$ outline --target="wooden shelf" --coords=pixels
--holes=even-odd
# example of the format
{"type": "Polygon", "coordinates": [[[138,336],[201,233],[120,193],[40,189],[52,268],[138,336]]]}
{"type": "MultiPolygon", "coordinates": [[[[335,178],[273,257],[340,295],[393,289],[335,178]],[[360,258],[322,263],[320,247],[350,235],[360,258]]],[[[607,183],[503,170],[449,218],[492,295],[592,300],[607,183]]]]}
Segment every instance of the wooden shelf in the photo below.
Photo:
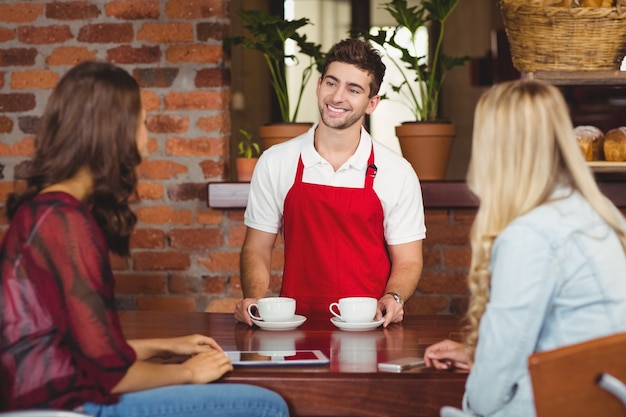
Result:
{"type": "Polygon", "coordinates": [[[626,172],[626,162],[621,162],[599,161],[588,161],[587,164],[592,170],[593,172],[600,173],[609,173],[622,172],[626,172]]]}
{"type": "Polygon", "coordinates": [[[554,85],[626,85],[626,71],[614,70],[612,71],[540,71],[529,73],[523,73],[521,77],[528,79],[534,79],[548,82],[554,85]]]}

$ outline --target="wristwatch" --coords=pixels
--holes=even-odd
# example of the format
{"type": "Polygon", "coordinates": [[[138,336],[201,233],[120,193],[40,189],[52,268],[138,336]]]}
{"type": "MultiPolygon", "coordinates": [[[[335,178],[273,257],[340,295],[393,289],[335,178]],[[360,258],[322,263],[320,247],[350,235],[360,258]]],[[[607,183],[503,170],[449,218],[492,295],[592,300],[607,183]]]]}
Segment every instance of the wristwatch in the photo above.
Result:
{"type": "Polygon", "coordinates": [[[393,292],[389,291],[391,292],[387,292],[383,295],[387,295],[387,294],[392,296],[396,302],[397,302],[401,305],[405,304],[400,294],[393,292]]]}

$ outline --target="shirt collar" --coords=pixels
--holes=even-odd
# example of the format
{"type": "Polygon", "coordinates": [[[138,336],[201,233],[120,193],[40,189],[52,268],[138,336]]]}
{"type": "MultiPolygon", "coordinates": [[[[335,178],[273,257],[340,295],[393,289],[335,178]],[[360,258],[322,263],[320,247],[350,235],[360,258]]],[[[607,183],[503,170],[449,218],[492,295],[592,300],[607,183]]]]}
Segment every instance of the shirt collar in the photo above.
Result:
{"type": "MultiPolygon", "coordinates": [[[[349,167],[359,169],[364,169],[368,162],[372,145],[372,139],[370,135],[362,125],[360,140],[359,144],[354,154],[348,159],[347,163],[349,167]]],[[[317,122],[306,134],[305,140],[303,144],[301,154],[303,163],[305,167],[310,167],[319,164],[327,163],[316,150],[314,146],[314,133],[318,125],[317,122]]]]}

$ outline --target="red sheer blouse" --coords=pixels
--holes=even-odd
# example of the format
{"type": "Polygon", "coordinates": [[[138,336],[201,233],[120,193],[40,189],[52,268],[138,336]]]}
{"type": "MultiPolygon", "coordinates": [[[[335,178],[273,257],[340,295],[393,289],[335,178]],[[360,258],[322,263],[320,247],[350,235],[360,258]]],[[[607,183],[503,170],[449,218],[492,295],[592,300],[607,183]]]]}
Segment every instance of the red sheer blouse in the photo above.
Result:
{"type": "Polygon", "coordinates": [[[87,401],[103,404],[117,402],[117,397],[109,392],[123,377],[129,367],[135,360],[135,354],[123,336],[115,309],[114,280],[108,257],[108,250],[103,234],[86,206],[68,194],[56,192],[39,195],[30,202],[22,204],[5,234],[0,251],[0,326],[2,333],[0,350],[0,409],[51,408],[72,409],[87,401]]]}

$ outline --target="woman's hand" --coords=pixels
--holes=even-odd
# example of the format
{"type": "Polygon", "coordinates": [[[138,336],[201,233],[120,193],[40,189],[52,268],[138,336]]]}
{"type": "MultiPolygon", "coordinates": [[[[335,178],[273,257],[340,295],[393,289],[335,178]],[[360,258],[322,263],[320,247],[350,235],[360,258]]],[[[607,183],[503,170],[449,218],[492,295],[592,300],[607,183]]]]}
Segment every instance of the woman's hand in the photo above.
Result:
{"type": "Polygon", "coordinates": [[[193,355],[214,350],[221,352],[223,352],[223,350],[213,338],[197,334],[192,335],[166,339],[169,345],[168,351],[174,355],[193,355]]]}
{"type": "Polygon", "coordinates": [[[424,357],[425,364],[430,367],[443,370],[450,369],[459,369],[470,370],[473,364],[463,344],[449,340],[444,340],[428,347],[425,352],[424,357]]]}
{"type": "Polygon", "coordinates": [[[230,360],[222,350],[210,350],[210,351],[199,353],[193,356],[185,362],[181,364],[191,375],[191,379],[190,383],[197,384],[209,383],[218,379],[226,373],[234,369],[230,360]]]}

